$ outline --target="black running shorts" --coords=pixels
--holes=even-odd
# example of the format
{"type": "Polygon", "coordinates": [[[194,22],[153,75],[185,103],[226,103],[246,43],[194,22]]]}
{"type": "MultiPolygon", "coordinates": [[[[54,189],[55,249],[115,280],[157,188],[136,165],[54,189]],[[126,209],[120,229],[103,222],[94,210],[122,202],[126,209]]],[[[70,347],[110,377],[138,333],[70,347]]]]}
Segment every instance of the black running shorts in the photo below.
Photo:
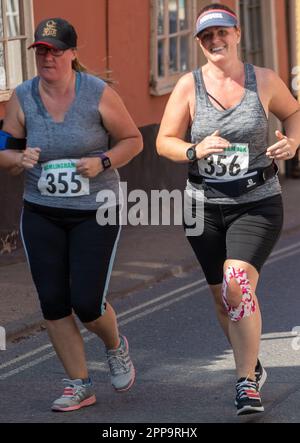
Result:
{"type": "Polygon", "coordinates": [[[69,316],[74,311],[82,322],[88,323],[97,319],[105,312],[105,300],[119,236],[120,228],[119,224],[102,226],[98,225],[96,218],[96,211],[83,211],[41,206],[25,202],[21,222],[22,239],[32,275],[39,297],[44,318],[48,320],[56,320],[69,316]]]}
{"type": "Polygon", "coordinates": [[[204,217],[204,231],[202,235],[198,236],[189,236],[188,239],[193,249],[206,277],[208,284],[213,285],[221,284],[223,280],[223,267],[225,260],[230,259],[240,260],[248,263],[255,267],[259,274],[263,265],[267,259],[275,245],[281,233],[283,222],[283,206],[281,194],[276,196],[254,202],[241,204],[221,204],[204,203],[204,210],[196,214],[196,204],[192,205],[193,217],[204,217]]]}

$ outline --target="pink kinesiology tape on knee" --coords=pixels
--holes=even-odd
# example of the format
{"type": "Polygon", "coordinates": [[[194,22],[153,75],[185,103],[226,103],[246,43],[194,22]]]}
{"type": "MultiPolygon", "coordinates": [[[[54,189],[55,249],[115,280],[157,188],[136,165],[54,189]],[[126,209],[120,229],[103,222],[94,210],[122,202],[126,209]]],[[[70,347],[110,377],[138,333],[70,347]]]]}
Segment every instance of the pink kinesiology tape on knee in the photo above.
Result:
{"type": "Polygon", "coordinates": [[[229,266],[225,273],[223,282],[222,293],[222,297],[229,316],[232,321],[240,321],[243,317],[248,317],[254,313],[256,309],[256,305],[252,293],[251,287],[246,271],[240,268],[236,268],[229,266]],[[228,304],[227,295],[228,283],[234,278],[241,288],[242,295],[242,299],[240,304],[237,308],[233,307],[228,304]]]}

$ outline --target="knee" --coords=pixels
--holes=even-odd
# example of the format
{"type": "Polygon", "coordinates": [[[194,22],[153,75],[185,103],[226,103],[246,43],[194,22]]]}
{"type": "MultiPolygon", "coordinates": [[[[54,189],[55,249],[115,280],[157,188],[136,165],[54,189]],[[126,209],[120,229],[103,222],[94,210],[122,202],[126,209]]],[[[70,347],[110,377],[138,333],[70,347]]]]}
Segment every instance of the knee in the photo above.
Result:
{"type": "Polygon", "coordinates": [[[61,297],[56,297],[50,296],[48,297],[44,297],[40,298],[40,303],[42,312],[45,319],[50,321],[53,320],[59,320],[63,318],[67,317],[72,314],[72,310],[71,307],[61,302],[61,297]]]}
{"type": "Polygon", "coordinates": [[[237,308],[240,304],[243,296],[241,287],[235,278],[232,278],[228,281],[226,290],[227,294],[226,296],[227,302],[231,307],[237,308]]]}
{"type": "Polygon", "coordinates": [[[88,328],[91,331],[98,326],[96,324],[100,317],[102,317],[105,312],[105,307],[103,307],[98,304],[97,304],[93,306],[91,304],[83,303],[78,303],[78,302],[73,304],[73,309],[75,313],[82,323],[84,323],[88,328]]]}
{"type": "Polygon", "coordinates": [[[228,266],[225,272],[224,277],[222,291],[222,298],[228,314],[232,321],[239,321],[244,318],[252,315],[256,311],[256,306],[252,289],[246,271],[243,269],[232,266],[228,266]]]}

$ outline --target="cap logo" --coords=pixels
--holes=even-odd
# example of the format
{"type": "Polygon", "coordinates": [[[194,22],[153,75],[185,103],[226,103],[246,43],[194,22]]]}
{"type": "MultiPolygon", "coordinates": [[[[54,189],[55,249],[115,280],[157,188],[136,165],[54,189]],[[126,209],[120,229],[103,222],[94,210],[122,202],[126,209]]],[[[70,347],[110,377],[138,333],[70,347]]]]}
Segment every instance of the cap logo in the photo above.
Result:
{"type": "Polygon", "coordinates": [[[42,32],[42,36],[45,37],[56,37],[57,35],[57,24],[55,21],[51,20],[47,22],[42,32]]]}
{"type": "Polygon", "coordinates": [[[221,19],[223,18],[223,14],[221,13],[210,13],[210,14],[203,16],[200,21],[201,24],[209,20],[214,19],[221,19]]]}

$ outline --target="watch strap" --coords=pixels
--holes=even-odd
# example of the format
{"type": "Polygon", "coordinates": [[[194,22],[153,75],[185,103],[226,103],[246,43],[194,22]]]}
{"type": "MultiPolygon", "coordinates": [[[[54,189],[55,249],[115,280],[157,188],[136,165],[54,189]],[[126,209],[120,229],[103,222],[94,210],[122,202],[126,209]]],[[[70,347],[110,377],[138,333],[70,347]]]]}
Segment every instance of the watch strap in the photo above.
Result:
{"type": "Polygon", "coordinates": [[[197,144],[195,144],[191,145],[188,149],[187,148],[186,155],[189,161],[193,161],[197,160],[196,152],[196,148],[197,144]],[[188,155],[188,152],[192,151],[193,151],[194,155],[194,158],[191,159],[188,155]]]}
{"type": "Polygon", "coordinates": [[[103,153],[100,153],[99,156],[101,160],[104,171],[105,170],[111,167],[111,162],[109,157],[103,153]]]}

